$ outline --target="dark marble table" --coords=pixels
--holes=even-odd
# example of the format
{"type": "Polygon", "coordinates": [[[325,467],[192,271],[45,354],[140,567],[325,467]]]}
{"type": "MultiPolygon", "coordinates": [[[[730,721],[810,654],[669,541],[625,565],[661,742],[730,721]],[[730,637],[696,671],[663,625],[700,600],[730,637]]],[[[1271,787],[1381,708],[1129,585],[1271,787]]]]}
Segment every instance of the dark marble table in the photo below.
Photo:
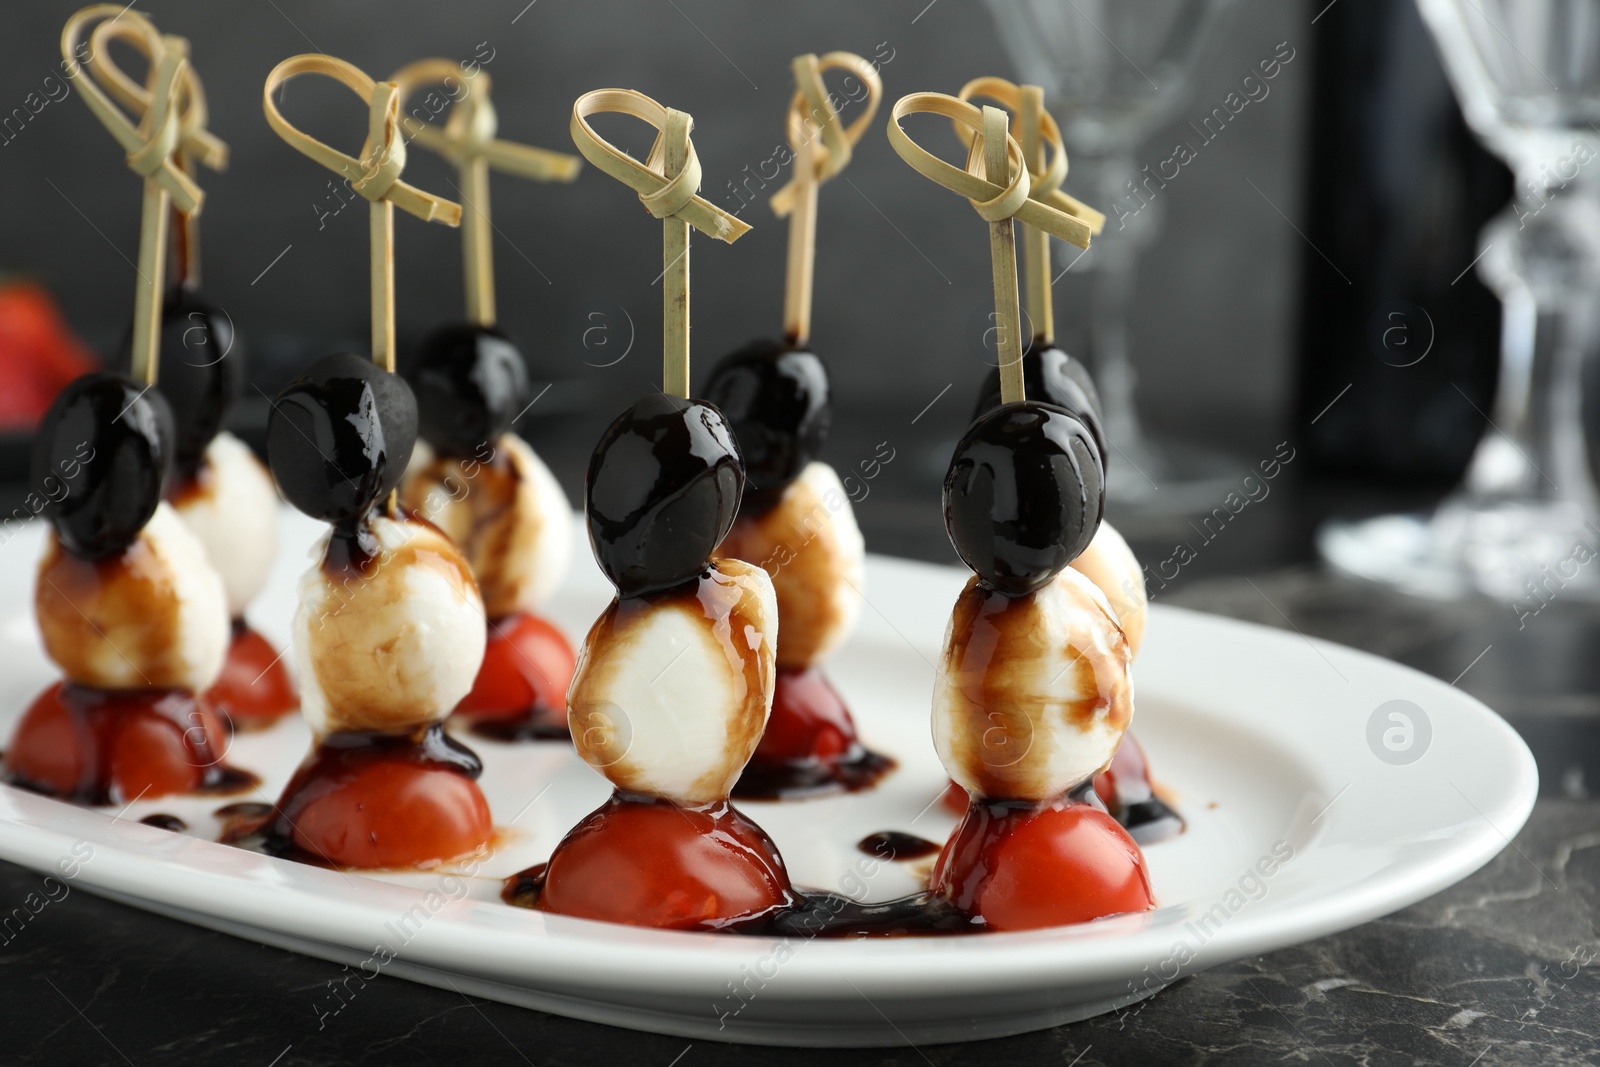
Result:
{"type": "MultiPolygon", "coordinates": [[[[403,1064],[407,1063],[716,1065],[1049,1063],[1064,1066],[1169,1064],[1443,1065],[1447,1067],[1600,1064],[1600,801],[1590,797],[1600,773],[1600,611],[1556,603],[1523,626],[1506,604],[1438,605],[1388,597],[1329,578],[1311,564],[1310,533],[1325,514],[1382,506],[1371,490],[1288,480],[1229,541],[1221,539],[1158,600],[1302,630],[1391,657],[1457,684],[1493,705],[1527,738],[1539,761],[1543,793],[1526,828],[1485,868],[1446,892],[1358,929],[1186,977],[1129,1012],[1019,1037],[975,1044],[826,1052],[729,1046],[629,1032],[482,1001],[386,977],[364,988],[335,1016],[318,1019],[338,966],[176,923],[75,890],[0,937],[0,1064],[403,1064]]],[[[899,453],[858,510],[874,549],[941,561],[952,558],[939,526],[936,457],[949,452],[938,428],[878,417],[869,424],[845,421],[831,450],[841,468],[895,423],[899,453]]],[[[1168,551],[1181,521],[1119,514],[1118,520],[1144,557],[1168,551]]],[[[41,875],[0,863],[0,908],[9,909],[41,887],[41,875]]],[[[540,442],[564,477],[581,470],[582,449],[562,442],[594,439],[589,427],[540,442]]]]}

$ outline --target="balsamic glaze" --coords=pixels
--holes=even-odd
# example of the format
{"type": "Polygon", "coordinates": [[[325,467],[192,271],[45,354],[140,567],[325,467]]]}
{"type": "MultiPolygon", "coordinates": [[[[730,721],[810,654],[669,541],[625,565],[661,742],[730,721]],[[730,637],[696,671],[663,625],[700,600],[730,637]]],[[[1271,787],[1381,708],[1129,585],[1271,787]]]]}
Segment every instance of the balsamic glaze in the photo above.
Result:
{"type": "Polygon", "coordinates": [[[31,484],[48,499],[43,512],[52,524],[63,547],[80,558],[93,561],[114,557],[132,545],[159,505],[172,460],[174,431],[172,415],[164,396],[121,375],[95,371],[72,381],[57,395],[36,429],[31,460],[31,484]]]}
{"type": "MultiPolygon", "coordinates": [[[[1035,337],[1023,357],[1025,393],[1028,400],[1053,405],[1083,422],[1090,429],[1103,458],[1108,448],[1102,425],[1102,412],[1099,395],[1087,367],[1050,342],[1035,337]]],[[[973,415],[974,420],[1002,403],[999,367],[994,367],[985,377],[973,415]]]]}
{"type": "Polygon", "coordinates": [[[325,575],[333,580],[359,581],[372,576],[374,563],[382,549],[370,524],[370,514],[356,519],[341,521],[333,526],[328,545],[320,563],[325,575]]]}
{"type": "Polygon", "coordinates": [[[784,491],[821,452],[831,424],[828,372],[818,356],[789,342],[759,339],[728,355],[714,367],[704,387],[705,398],[721,410],[740,446],[747,480],[740,514],[758,515],[776,505],[784,491]]]}
{"type": "Polygon", "coordinates": [[[1125,735],[1103,778],[1106,784],[1096,781],[1097,789],[1109,812],[1141,846],[1169,839],[1184,832],[1186,825],[1182,817],[1156,793],[1149,775],[1147,761],[1142,748],[1130,732],[1125,735]]]}
{"type": "Polygon", "coordinates": [[[865,854],[889,861],[909,861],[937,854],[943,845],[909,833],[891,830],[873,833],[861,839],[857,844],[857,849],[865,854]]]}
{"type": "Polygon", "coordinates": [[[140,820],[142,824],[174,832],[184,832],[187,828],[187,823],[177,816],[161,813],[157,813],[146,816],[140,820]]]}
{"type": "Polygon", "coordinates": [[[956,447],[943,486],[945,522],[953,545],[963,560],[986,584],[1008,595],[1019,596],[1041,587],[1088,547],[1102,520],[1105,494],[1103,461],[1092,434],[1081,421],[1050,405],[1025,401],[999,407],[975,420],[956,447]]]}
{"type": "Polygon", "coordinates": [[[268,458],[280,492],[293,506],[314,518],[335,523],[352,521],[364,515],[374,503],[387,495],[401,480],[416,440],[417,408],[411,389],[404,381],[363,357],[343,352],[320,359],[280,392],[271,406],[268,429],[268,458]]]}
{"type": "Polygon", "coordinates": [[[468,717],[469,731],[474,735],[501,742],[546,741],[561,741],[571,744],[571,731],[565,719],[554,721],[549,716],[549,710],[542,707],[531,709],[527,716],[498,718],[486,717],[468,717]]]}
{"type": "Polygon", "coordinates": [[[748,800],[783,800],[839,792],[861,792],[872,788],[897,766],[895,760],[867,749],[858,742],[852,742],[848,751],[835,759],[824,760],[815,758],[770,762],[753,758],[745,767],[732,792],[734,798],[748,800]]]}
{"type": "Polygon", "coordinates": [[[603,571],[624,597],[668,589],[699,576],[736,517],[745,478],[738,447],[721,413],[712,404],[655,393],[636,402],[604,431],[589,462],[586,480],[586,516],[592,549],[603,571]]]}

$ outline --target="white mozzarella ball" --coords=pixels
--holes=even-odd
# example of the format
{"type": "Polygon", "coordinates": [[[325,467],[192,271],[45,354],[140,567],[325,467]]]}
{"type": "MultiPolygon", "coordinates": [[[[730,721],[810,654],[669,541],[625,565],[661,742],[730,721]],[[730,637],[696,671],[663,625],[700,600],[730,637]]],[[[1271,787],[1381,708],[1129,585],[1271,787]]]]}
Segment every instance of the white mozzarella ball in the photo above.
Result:
{"type": "Polygon", "coordinates": [[[206,448],[203,468],[194,483],[173,501],[177,512],[204,547],[208,559],[222,577],[231,614],[237,619],[264,587],[276,553],[278,526],[278,496],[269,472],[246,444],[230,433],[219,433],[206,448]]]}
{"type": "Polygon", "coordinates": [[[578,753],[620,789],[667,798],[687,805],[725,800],[759,742],[770,711],[775,678],[773,641],[777,627],[777,609],[770,580],[760,568],[732,559],[716,559],[709,576],[689,593],[660,598],[613,601],[586,638],[568,696],[569,724],[578,753]]]}
{"type": "Polygon", "coordinates": [[[1147,591],[1139,561],[1123,537],[1107,521],[1102,523],[1089,547],[1071,563],[1072,567],[1090,579],[1106,596],[1128,638],[1133,656],[1137,656],[1145,629],[1148,606],[1147,591]]]}
{"type": "Polygon", "coordinates": [[[449,458],[429,453],[429,459],[409,467],[401,495],[403,505],[439,527],[457,543],[475,573],[490,619],[533,609],[561,584],[570,562],[573,521],[569,501],[549,468],[519,436],[507,432],[496,441],[493,454],[482,458],[449,458]]]}
{"type": "Polygon", "coordinates": [[[74,683],[109,689],[177,688],[199,693],[210,687],[220,674],[231,638],[230,617],[222,579],[207,561],[204,549],[169,504],[161,503],[134,543],[119,556],[96,562],[85,561],[64,550],[51,533],[40,563],[35,593],[35,612],[47,653],[74,683]]]}
{"type": "Polygon", "coordinates": [[[769,511],[738,519],[719,549],[721,555],[735,557],[764,568],[772,579],[777,598],[781,638],[777,647],[780,667],[800,669],[821,661],[843,644],[858,620],[864,594],[865,544],[849,500],[832,466],[812,461],[769,511]]]}
{"type": "Polygon", "coordinates": [[[300,580],[300,601],[292,625],[292,648],[305,718],[319,734],[357,729],[400,733],[445,718],[473,686],[486,646],[486,623],[483,606],[469,568],[449,539],[424,522],[379,517],[370,522],[378,548],[362,569],[346,573],[323,565],[331,531],[313,549],[314,564],[300,580]]]}
{"type": "Polygon", "coordinates": [[[1070,567],[1035,592],[1014,598],[983,587],[975,578],[965,587],[953,611],[935,687],[932,724],[936,750],[952,779],[978,796],[994,799],[1048,800],[1091,778],[1110,763],[1133,713],[1129,644],[1101,590],[1070,567]]]}

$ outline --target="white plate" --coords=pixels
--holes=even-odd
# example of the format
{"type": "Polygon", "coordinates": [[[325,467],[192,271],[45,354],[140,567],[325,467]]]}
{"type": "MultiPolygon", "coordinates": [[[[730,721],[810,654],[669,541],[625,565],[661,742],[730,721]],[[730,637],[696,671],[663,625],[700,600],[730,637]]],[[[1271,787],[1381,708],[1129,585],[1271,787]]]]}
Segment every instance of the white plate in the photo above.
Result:
{"type": "MultiPolygon", "coordinates": [[[[216,798],[140,801],[124,813],[81,809],[0,786],[0,857],[45,871],[74,870],[75,886],[207,927],[378,972],[573,1017],[686,1037],[787,1045],[894,1045],[1012,1035],[1127,1007],[1182,974],[1352,927],[1430,895],[1481,867],[1522,827],[1537,793],[1535,762],[1518,736],[1487,707],[1441,682],[1377,658],[1292,634],[1158,606],[1137,667],[1136,731],[1190,826],[1184,836],[1146,849],[1160,908],[1150,914],[1034,933],[813,942],[644,930],[557,917],[502,905],[498,879],[544,858],[564,831],[605,799],[609,787],[560,744],[512,746],[471,738],[486,767],[482,782],[505,839],[474,876],[344,874],[214,844],[216,798]],[[1409,700],[1432,727],[1412,734],[1416,762],[1397,766],[1378,758],[1368,727],[1381,704],[1409,700]],[[159,811],[187,820],[191,837],[142,826],[137,820],[159,811]],[[1276,853],[1293,855],[1263,877],[1256,868],[1276,853]]],[[[963,572],[875,556],[868,562],[868,606],[857,635],[829,666],[868,743],[901,762],[879,789],[855,796],[742,806],[776,838],[797,884],[877,900],[912,892],[922,865],[877,862],[853,847],[867,833],[896,828],[941,841],[955,821],[933,802],[945,784],[928,735],[933,663],[963,572]]],[[[53,677],[28,611],[40,529],[20,533],[0,556],[0,732],[53,677]]],[[[314,523],[285,514],[283,558],[251,618],[281,646],[314,523]]],[[[299,720],[236,741],[229,760],[266,778],[259,799],[272,800],[309,743],[299,720]]],[[[609,597],[609,587],[585,558],[549,610],[570,635],[581,635],[609,597]]]]}

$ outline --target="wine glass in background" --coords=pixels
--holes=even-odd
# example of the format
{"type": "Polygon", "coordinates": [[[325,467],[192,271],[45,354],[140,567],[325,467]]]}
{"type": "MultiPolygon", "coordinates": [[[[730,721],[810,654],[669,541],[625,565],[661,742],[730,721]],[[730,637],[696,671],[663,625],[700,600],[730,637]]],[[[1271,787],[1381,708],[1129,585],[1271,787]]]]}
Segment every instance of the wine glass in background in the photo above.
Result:
{"type": "Polygon", "coordinates": [[[1432,515],[1391,515],[1325,527],[1318,540],[1325,559],[1345,572],[1427,595],[1453,598],[1474,593],[1512,599],[1600,593],[1600,565],[1587,565],[1600,550],[1600,518],[1581,417],[1584,366],[1595,355],[1600,291],[1600,0],[1417,0],[1469,127],[1515,174],[1514,200],[1482,232],[1476,270],[1502,302],[1501,364],[1495,402],[1463,483],[1432,515]]]}
{"type": "Polygon", "coordinates": [[[1171,119],[1190,94],[1189,75],[1232,0],[986,0],[1022,82],[1043,86],[1048,106],[1060,124],[1070,163],[1069,190],[1109,214],[1107,225],[1087,252],[1058,245],[1058,276],[1071,266],[1090,275],[1085,350],[1073,352],[1093,370],[1102,401],[1104,427],[1113,448],[1107,459],[1109,496],[1123,505],[1177,512],[1215,497],[1242,466],[1192,443],[1165,444],[1145,432],[1135,404],[1136,373],[1129,357],[1129,316],[1138,256],[1160,233],[1164,201],[1154,197],[1136,211],[1114,212],[1112,205],[1126,202],[1142,177],[1134,154],[1160,126],[1171,119]]]}

